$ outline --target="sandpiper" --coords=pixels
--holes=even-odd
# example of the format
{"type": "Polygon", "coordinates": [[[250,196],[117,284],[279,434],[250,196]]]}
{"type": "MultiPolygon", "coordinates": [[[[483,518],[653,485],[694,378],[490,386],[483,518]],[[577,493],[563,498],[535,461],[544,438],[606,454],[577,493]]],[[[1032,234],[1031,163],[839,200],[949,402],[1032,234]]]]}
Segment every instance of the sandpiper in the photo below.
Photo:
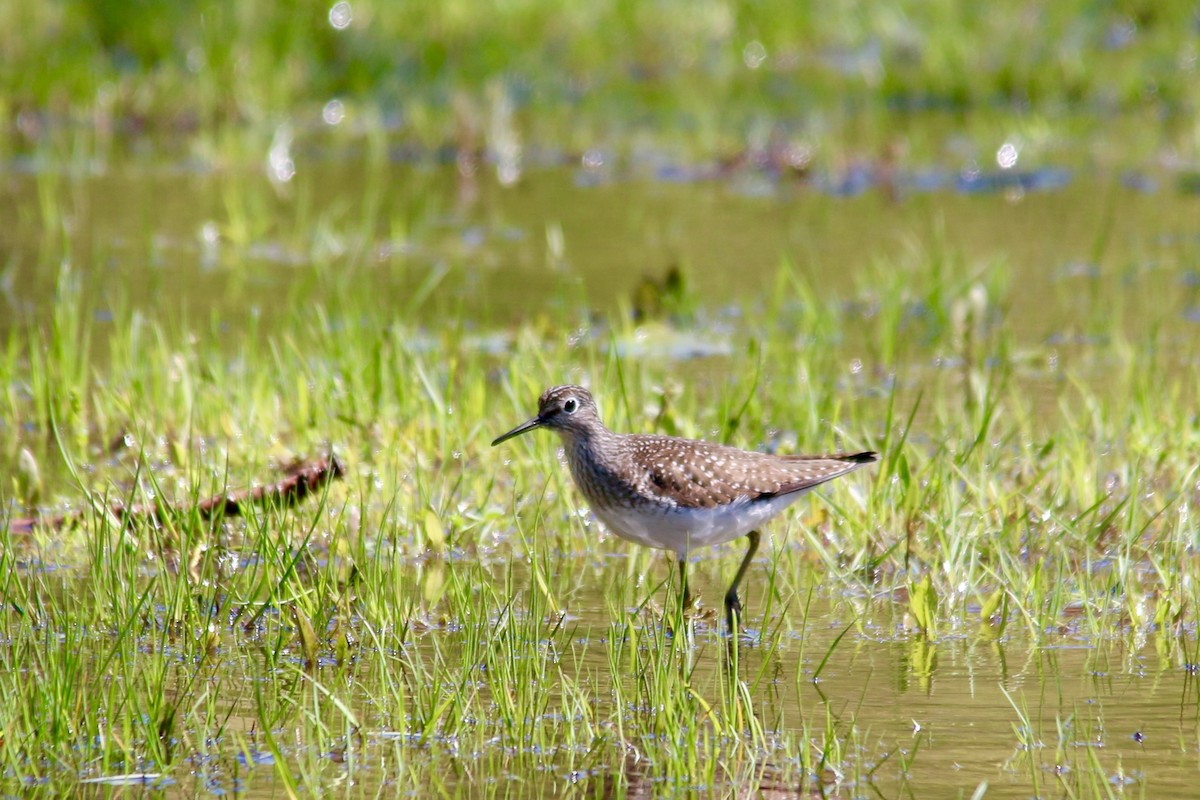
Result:
{"type": "Polygon", "coordinates": [[[770,455],[702,441],[660,435],[618,434],[604,426],[591,393],[578,385],[551,387],[540,396],[537,415],[492,441],[493,446],[541,426],[560,433],[573,479],[596,515],[614,533],[632,542],[677,553],[684,607],[690,606],[685,559],[696,548],[717,545],[746,535],[750,545],[724,598],[728,628],[732,635],[742,615],[737,589],[760,544],[759,528],[812,488],[878,460],[877,452],[840,453],[825,455],[770,455]]]}

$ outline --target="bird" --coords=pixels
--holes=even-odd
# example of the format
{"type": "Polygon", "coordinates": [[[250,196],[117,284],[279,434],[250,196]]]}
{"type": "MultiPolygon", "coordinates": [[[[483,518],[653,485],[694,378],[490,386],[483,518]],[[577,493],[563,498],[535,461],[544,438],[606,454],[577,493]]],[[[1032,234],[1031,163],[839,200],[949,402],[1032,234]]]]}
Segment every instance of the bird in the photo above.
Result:
{"type": "Polygon", "coordinates": [[[824,455],[777,455],[744,450],[707,441],[652,434],[624,434],[611,431],[602,420],[592,394],[580,385],[562,385],[549,388],[539,397],[536,415],[494,439],[492,447],[537,428],[549,429],[560,435],[573,481],[595,515],[610,530],[625,540],[676,554],[684,609],[692,605],[687,580],[687,556],[694,550],[747,537],[749,546],[724,599],[728,632],[734,635],[743,616],[738,589],[759,547],[761,527],[813,488],[879,460],[875,451],[836,453],[824,455]]]}

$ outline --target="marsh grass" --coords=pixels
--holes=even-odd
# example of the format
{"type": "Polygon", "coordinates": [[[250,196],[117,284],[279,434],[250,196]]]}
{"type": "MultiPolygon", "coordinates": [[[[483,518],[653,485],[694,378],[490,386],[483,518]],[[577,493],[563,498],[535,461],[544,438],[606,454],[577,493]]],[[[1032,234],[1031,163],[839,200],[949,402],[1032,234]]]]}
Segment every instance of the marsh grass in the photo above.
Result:
{"type": "MultiPolygon", "coordinates": [[[[345,295],[333,306],[294,312],[281,335],[254,334],[231,354],[187,326],[123,312],[100,347],[77,275],[64,270],[51,324],[10,340],[3,362],[4,414],[20,437],[3,452],[9,465],[22,445],[40,453],[46,505],[86,511],[70,529],[5,535],[0,689],[6,697],[0,750],[8,782],[66,790],[86,778],[155,774],[191,790],[273,785],[288,794],[358,776],[372,785],[399,781],[441,792],[498,792],[513,778],[537,793],[634,794],[646,782],[684,792],[750,784],[806,791],[903,793],[936,784],[940,734],[902,735],[895,724],[923,711],[879,715],[879,666],[858,673],[873,639],[901,646],[902,678],[927,695],[960,641],[1030,654],[1075,641],[1105,660],[1092,674],[1192,676],[1196,659],[1195,460],[1194,376],[1175,367],[1191,350],[1147,356],[1147,342],[1119,336],[1050,376],[1061,389],[1031,393],[1007,323],[1004,275],[976,276],[951,259],[898,266],[843,303],[826,301],[785,262],[778,275],[803,312],[775,305],[738,333],[750,367],[664,391],[672,364],[620,358],[618,342],[636,331],[626,320],[567,341],[534,324],[513,329],[504,352],[473,346],[473,333],[452,325],[431,334],[345,295]],[[877,469],[833,486],[783,524],[747,584],[747,636],[731,643],[714,617],[681,618],[671,561],[607,538],[582,514],[551,437],[530,436],[493,451],[490,437],[527,414],[541,387],[568,380],[592,382],[613,427],[642,430],[667,417],[679,432],[757,447],[882,450],[877,469]],[[246,485],[297,454],[332,449],[349,464],[348,480],[296,509],[265,508],[242,520],[202,521],[188,505],[226,485],[246,485]],[[111,500],[170,503],[160,526],[123,526],[104,509],[111,500]]],[[[1013,755],[998,773],[1036,793],[1054,782],[1071,796],[1108,797],[1114,777],[1153,786],[1154,776],[1135,766],[1148,750],[1078,744],[1112,742],[1109,705],[1087,705],[1076,690],[1028,692],[1024,681],[1063,671],[1021,666],[997,677],[1011,722],[1013,755]]],[[[741,552],[736,544],[694,561],[695,588],[713,605],[741,552]]],[[[1195,689],[1183,685],[1181,747],[1195,745],[1195,689]]]]}

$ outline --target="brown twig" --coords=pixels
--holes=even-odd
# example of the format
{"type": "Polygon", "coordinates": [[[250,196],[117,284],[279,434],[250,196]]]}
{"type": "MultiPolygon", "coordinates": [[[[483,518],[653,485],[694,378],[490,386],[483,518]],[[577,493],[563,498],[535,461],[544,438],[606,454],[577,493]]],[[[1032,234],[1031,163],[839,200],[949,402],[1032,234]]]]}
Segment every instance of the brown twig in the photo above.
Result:
{"type": "MultiPolygon", "coordinates": [[[[342,478],[345,473],[344,465],[332,454],[327,458],[297,462],[287,468],[284,477],[276,482],[257,487],[219,494],[199,501],[194,508],[202,520],[220,516],[240,516],[253,506],[277,504],[283,507],[291,507],[333,480],[342,478]]],[[[109,505],[110,514],[123,522],[142,520],[160,524],[164,513],[175,514],[179,508],[154,504],[139,504],[127,506],[119,501],[109,505]]],[[[58,530],[83,517],[88,512],[80,510],[68,514],[47,518],[41,517],[13,519],[9,526],[10,533],[28,534],[36,527],[58,530]]]]}

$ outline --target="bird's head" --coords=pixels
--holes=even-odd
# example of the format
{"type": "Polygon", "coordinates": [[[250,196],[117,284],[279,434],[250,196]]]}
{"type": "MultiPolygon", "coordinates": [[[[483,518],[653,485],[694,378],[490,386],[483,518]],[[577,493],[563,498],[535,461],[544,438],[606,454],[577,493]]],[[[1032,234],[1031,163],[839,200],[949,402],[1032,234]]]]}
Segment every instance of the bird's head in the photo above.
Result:
{"type": "Polygon", "coordinates": [[[574,437],[594,430],[601,420],[591,394],[587,389],[576,385],[563,385],[547,389],[539,398],[536,416],[498,437],[492,442],[493,446],[536,428],[545,428],[554,430],[567,437],[574,437]]]}

